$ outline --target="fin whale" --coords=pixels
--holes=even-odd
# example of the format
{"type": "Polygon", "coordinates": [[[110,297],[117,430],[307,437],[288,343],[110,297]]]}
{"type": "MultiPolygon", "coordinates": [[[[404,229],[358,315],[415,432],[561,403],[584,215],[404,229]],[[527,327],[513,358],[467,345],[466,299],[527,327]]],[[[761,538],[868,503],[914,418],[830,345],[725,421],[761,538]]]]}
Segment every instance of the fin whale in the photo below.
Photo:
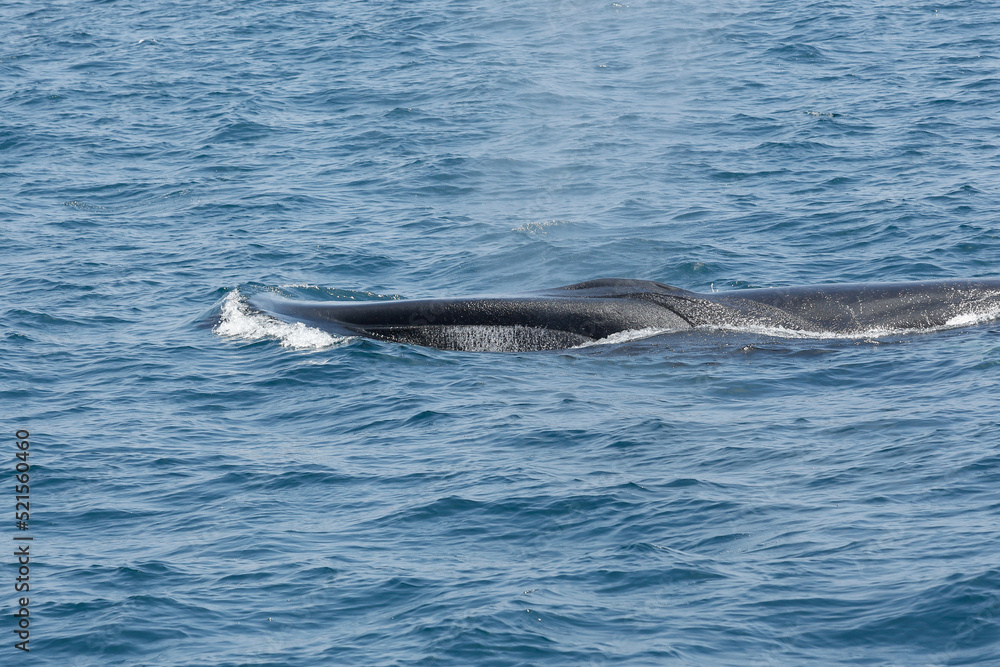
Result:
{"type": "Polygon", "coordinates": [[[267,292],[254,295],[247,301],[252,308],[285,321],[299,322],[341,335],[354,335],[452,350],[487,351],[524,351],[562,349],[597,341],[627,331],[650,329],[662,332],[704,327],[730,328],[763,327],[813,334],[868,336],[965,324],[1000,317],[1000,279],[954,280],[904,283],[823,285],[800,287],[753,289],[707,294],[697,293],[651,281],[624,279],[599,279],[518,296],[350,302],[292,300],[267,292]]]}

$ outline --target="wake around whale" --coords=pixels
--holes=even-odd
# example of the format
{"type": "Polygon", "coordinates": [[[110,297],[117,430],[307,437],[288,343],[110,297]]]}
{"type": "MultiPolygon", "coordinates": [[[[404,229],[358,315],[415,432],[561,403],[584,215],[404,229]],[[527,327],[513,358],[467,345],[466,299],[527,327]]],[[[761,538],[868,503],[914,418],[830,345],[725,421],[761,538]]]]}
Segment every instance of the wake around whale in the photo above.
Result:
{"type": "Polygon", "coordinates": [[[256,310],[288,322],[300,322],[338,335],[359,336],[450,350],[507,352],[564,349],[601,341],[629,332],[662,333],[696,328],[763,329],[779,335],[880,336],[909,331],[967,325],[1000,317],[1000,280],[954,280],[905,283],[826,285],[784,288],[748,289],[708,294],[697,293],[651,281],[624,279],[599,279],[518,296],[349,302],[292,300],[268,292],[253,295],[247,303],[256,310]]]}

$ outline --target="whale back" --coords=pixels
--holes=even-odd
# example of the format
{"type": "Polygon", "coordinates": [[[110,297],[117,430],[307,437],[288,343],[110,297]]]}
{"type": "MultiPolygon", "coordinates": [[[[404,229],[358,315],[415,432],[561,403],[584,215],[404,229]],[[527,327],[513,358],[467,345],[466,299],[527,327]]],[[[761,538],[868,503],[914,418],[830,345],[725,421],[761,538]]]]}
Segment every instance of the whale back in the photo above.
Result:
{"type": "Polygon", "coordinates": [[[759,304],[786,313],[795,313],[803,329],[811,331],[843,333],[889,330],[896,331],[942,327],[964,316],[981,316],[1000,315],[1000,280],[943,280],[938,281],[895,283],[845,284],[742,290],[716,295],[718,301],[734,308],[746,303],[759,304]]]}
{"type": "Polygon", "coordinates": [[[1000,280],[990,280],[817,286],[741,290],[703,295],[653,281],[622,279],[597,279],[514,297],[480,297],[352,302],[296,301],[271,293],[256,294],[248,301],[255,309],[281,319],[297,321],[342,335],[354,335],[452,350],[489,351],[523,351],[561,349],[597,341],[628,331],[675,331],[696,327],[723,328],[765,328],[833,335],[881,335],[886,332],[948,326],[1000,316],[1000,280]]]}
{"type": "Polygon", "coordinates": [[[423,299],[340,303],[289,300],[269,292],[251,296],[250,306],[281,319],[291,319],[342,335],[360,334],[374,338],[454,350],[487,351],[521,351],[561,349],[599,340],[624,331],[645,329],[670,330],[689,328],[691,324],[671,310],[653,302],[607,294],[602,286],[591,292],[556,289],[525,297],[423,299]]]}

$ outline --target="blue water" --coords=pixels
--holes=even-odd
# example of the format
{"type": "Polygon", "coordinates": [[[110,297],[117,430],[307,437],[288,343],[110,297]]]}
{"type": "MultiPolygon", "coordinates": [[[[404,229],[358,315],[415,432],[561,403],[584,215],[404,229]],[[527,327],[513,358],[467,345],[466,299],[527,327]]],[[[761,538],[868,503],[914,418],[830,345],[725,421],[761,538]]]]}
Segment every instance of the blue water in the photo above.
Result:
{"type": "Polygon", "coordinates": [[[285,328],[241,310],[243,297],[262,290],[327,299],[518,293],[602,277],[651,279],[698,291],[806,284],[1000,276],[1000,8],[993,2],[645,2],[169,2],[13,2],[0,5],[0,330],[4,543],[13,544],[15,430],[31,432],[31,653],[15,650],[15,558],[1,560],[2,664],[101,665],[986,665],[1000,661],[1000,323],[871,339],[795,339],[748,333],[721,338],[699,333],[551,353],[498,354],[450,352],[285,328]]]}

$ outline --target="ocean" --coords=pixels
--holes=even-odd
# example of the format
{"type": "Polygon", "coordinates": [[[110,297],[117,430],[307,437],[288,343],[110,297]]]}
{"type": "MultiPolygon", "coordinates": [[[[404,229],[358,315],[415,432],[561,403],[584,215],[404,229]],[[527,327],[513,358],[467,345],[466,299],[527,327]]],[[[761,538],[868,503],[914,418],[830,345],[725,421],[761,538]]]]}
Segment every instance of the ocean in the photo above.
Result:
{"type": "Polygon", "coordinates": [[[0,286],[0,391],[4,503],[0,663],[14,665],[995,665],[1000,656],[1000,323],[864,337],[798,337],[758,331],[678,333],[550,352],[458,352],[338,335],[269,319],[246,308],[246,298],[263,291],[322,301],[523,293],[606,276],[653,280],[700,292],[817,284],[1000,277],[1000,6],[993,2],[526,1],[414,0],[408,2],[12,0],[0,6],[0,286]]]}

